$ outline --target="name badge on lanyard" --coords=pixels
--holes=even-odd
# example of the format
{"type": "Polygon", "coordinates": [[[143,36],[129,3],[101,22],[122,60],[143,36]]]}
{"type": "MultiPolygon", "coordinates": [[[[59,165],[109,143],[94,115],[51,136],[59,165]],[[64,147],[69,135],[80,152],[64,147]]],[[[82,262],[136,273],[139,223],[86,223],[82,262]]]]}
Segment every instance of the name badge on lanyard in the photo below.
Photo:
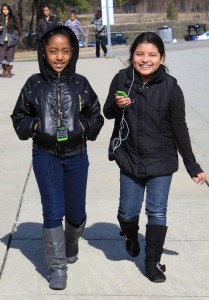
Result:
{"type": "Polygon", "coordinates": [[[67,141],[68,139],[68,135],[66,127],[61,125],[62,126],[58,126],[57,129],[57,141],[60,142],[67,141]]]}

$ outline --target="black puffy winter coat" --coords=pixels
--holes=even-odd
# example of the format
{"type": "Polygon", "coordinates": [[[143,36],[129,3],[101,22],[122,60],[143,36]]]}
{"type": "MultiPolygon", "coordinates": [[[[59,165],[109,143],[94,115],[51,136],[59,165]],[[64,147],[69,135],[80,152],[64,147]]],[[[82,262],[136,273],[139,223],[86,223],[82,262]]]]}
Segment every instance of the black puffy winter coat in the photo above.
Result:
{"type": "Polygon", "coordinates": [[[120,168],[129,174],[138,178],[140,177],[161,176],[170,175],[178,170],[178,160],[177,149],[182,156],[186,169],[192,178],[202,171],[200,167],[197,163],[193,154],[188,131],[185,119],[185,106],[183,94],[175,78],[167,74],[162,66],[158,70],[150,81],[144,85],[136,72],[133,72],[133,67],[131,66],[126,69],[120,71],[113,79],[106,102],[104,106],[104,114],[107,119],[115,119],[115,123],[109,147],[109,159],[116,161],[120,168]],[[124,109],[119,109],[114,101],[116,90],[122,90],[127,93],[133,102],[130,106],[124,109]]]}
{"type": "Polygon", "coordinates": [[[48,65],[43,54],[43,47],[42,43],[44,36],[42,38],[38,50],[39,66],[41,73],[33,75],[28,79],[21,91],[12,115],[11,116],[14,128],[18,136],[22,140],[26,140],[33,137],[33,148],[39,148],[46,149],[54,154],[67,156],[77,154],[81,149],[86,147],[86,139],[95,140],[100,131],[101,127],[103,126],[104,120],[100,112],[100,105],[97,96],[88,81],[84,76],[75,73],[75,67],[78,56],[78,45],[76,37],[70,29],[64,26],[60,26],[69,32],[73,41],[73,54],[68,67],[60,74],[55,73],[48,65]],[[68,137],[68,141],[58,142],[57,139],[58,114],[58,99],[60,99],[60,108],[62,123],[67,129],[68,137]],[[36,121],[38,124],[37,130],[33,132],[33,126],[36,121]]]}

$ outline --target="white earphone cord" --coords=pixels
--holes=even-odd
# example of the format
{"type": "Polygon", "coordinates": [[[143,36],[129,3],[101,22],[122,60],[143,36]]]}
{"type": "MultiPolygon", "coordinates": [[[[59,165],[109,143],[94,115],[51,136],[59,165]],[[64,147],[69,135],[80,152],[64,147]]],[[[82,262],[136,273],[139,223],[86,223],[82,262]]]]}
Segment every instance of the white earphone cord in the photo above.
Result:
{"type": "MultiPolygon", "coordinates": [[[[120,123],[120,127],[118,137],[114,139],[112,143],[113,145],[113,154],[117,148],[121,145],[122,141],[125,141],[127,138],[129,134],[129,129],[126,119],[125,121],[124,110],[123,108],[122,117],[120,123]],[[127,129],[127,133],[125,137],[123,139],[122,136],[122,131],[125,127],[125,125],[127,129]]],[[[128,92],[127,97],[129,97],[130,92],[132,88],[134,81],[134,67],[133,70],[133,78],[128,92]]]]}

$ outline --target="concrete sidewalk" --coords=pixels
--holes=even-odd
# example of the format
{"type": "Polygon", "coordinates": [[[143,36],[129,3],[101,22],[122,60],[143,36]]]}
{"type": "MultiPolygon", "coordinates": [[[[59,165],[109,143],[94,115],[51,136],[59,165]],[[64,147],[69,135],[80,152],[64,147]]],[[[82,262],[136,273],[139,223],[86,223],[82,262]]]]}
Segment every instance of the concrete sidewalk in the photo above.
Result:
{"type": "MultiPolygon", "coordinates": [[[[166,270],[167,282],[160,284],[151,283],[144,275],[144,239],[146,220],[144,209],[141,214],[139,238],[142,250],[139,258],[130,258],[126,253],[124,240],[119,234],[117,215],[119,184],[119,170],[115,163],[108,161],[107,152],[113,121],[105,120],[105,124],[97,141],[88,143],[88,149],[90,164],[87,198],[87,208],[88,220],[84,234],[80,241],[79,260],[73,265],[69,265],[68,276],[68,287],[62,291],[50,290],[46,281],[47,269],[44,257],[41,234],[42,222],[42,216],[40,198],[31,166],[31,141],[19,141],[13,129],[10,116],[21,88],[28,77],[39,70],[36,61],[30,62],[16,62],[13,69],[14,76],[10,79],[0,78],[1,101],[0,120],[0,146],[1,156],[0,187],[1,199],[0,222],[0,299],[18,300],[29,299],[62,299],[81,300],[106,299],[110,300],[185,299],[209,299],[209,189],[206,185],[200,186],[193,183],[187,173],[180,160],[180,168],[178,173],[174,175],[168,207],[168,230],[162,262],[166,264],[166,270]]],[[[203,169],[209,174],[209,160],[208,156],[209,142],[209,109],[208,98],[209,94],[208,81],[209,75],[208,48],[191,49],[179,50],[177,46],[168,51],[166,61],[172,75],[176,76],[185,93],[186,101],[187,119],[190,130],[194,152],[203,169]]],[[[123,57],[92,59],[79,59],[77,68],[77,72],[87,77],[98,95],[102,106],[106,98],[111,80],[116,72],[123,67],[128,57],[128,50],[123,57]]]]}

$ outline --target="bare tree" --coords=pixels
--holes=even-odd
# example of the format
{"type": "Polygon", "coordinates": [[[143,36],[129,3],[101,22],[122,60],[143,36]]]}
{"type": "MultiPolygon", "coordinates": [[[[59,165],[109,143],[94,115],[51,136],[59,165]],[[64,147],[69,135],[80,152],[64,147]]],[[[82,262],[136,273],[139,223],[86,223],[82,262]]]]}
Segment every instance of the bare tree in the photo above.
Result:
{"type": "Polygon", "coordinates": [[[18,19],[20,31],[19,44],[21,48],[22,46],[22,39],[23,23],[23,0],[18,0],[18,14],[17,12],[18,17],[19,21],[18,19]]]}

